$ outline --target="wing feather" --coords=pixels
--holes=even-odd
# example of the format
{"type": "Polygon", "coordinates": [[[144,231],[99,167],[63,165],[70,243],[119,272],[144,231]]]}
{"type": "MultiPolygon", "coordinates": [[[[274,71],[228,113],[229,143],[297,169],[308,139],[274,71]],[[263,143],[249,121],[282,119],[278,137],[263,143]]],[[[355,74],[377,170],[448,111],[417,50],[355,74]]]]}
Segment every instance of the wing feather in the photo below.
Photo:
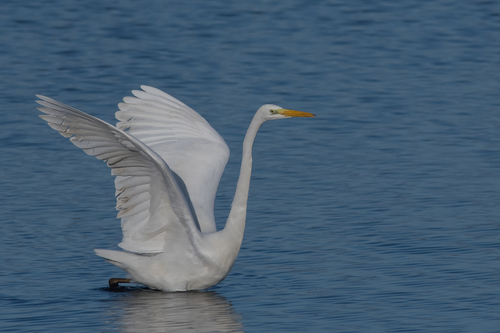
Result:
{"type": "Polygon", "coordinates": [[[47,97],[38,96],[41,100],[37,102],[43,106],[38,109],[46,114],[40,116],[54,129],[88,154],[105,161],[112,170],[112,174],[117,176],[115,182],[117,201],[118,217],[122,219],[123,240],[119,245],[126,250],[138,253],[158,253],[163,251],[166,240],[171,239],[187,238],[186,243],[190,243],[196,248],[199,232],[187,199],[180,187],[175,176],[169,167],[160,156],[135,137],[99,119],[47,97]],[[167,232],[173,233],[166,236],[167,232]]]}
{"type": "Polygon", "coordinates": [[[142,91],[136,90],[132,92],[135,97],[124,97],[124,103],[118,104],[120,111],[116,112],[116,117],[119,121],[117,127],[136,137],[153,150],[164,160],[178,177],[181,188],[185,188],[186,196],[190,202],[195,212],[195,218],[202,232],[208,233],[216,231],[213,208],[217,189],[221,176],[229,157],[229,149],[222,138],[208,123],[203,117],[183,103],[158,89],[141,85],[142,91]]]}

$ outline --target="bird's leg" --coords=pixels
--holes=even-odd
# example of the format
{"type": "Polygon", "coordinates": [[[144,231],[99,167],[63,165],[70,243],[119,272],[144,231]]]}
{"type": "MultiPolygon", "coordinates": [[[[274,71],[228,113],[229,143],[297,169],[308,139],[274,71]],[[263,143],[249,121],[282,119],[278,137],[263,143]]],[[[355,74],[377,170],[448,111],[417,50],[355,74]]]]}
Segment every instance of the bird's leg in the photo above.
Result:
{"type": "Polygon", "coordinates": [[[111,290],[115,290],[118,289],[119,285],[119,283],[130,283],[131,281],[130,279],[120,278],[111,278],[109,281],[109,286],[111,290]]]}

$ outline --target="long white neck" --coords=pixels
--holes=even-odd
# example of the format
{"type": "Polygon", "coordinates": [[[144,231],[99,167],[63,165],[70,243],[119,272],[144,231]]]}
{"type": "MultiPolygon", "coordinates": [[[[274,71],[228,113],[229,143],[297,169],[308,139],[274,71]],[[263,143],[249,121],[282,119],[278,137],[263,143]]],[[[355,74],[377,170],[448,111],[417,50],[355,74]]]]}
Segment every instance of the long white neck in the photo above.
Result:
{"type": "Polygon", "coordinates": [[[242,160],[239,178],[237,184],[236,190],[229,215],[224,230],[223,230],[226,235],[226,239],[230,242],[229,246],[236,250],[235,253],[237,255],[243,239],[246,219],[247,203],[249,191],[252,167],[252,149],[254,140],[260,127],[264,121],[256,114],[251,122],[246,134],[243,144],[242,160]]]}

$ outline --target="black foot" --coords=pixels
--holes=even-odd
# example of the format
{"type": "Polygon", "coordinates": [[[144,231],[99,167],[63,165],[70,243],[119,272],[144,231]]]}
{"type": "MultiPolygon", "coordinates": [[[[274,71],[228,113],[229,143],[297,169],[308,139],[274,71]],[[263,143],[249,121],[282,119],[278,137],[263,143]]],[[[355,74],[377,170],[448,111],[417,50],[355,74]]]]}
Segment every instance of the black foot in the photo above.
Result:
{"type": "Polygon", "coordinates": [[[130,279],[120,278],[111,278],[109,281],[109,286],[111,290],[117,290],[119,287],[119,283],[130,283],[131,281],[130,279]]]}

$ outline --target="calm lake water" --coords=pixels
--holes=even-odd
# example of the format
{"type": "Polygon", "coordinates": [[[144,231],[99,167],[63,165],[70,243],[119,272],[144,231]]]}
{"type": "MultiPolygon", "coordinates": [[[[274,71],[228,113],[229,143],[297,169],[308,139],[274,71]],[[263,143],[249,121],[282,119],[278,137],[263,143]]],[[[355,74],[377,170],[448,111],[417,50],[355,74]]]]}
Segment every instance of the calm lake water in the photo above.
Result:
{"type": "Polygon", "coordinates": [[[0,332],[500,332],[500,2],[490,1],[214,1],[78,1],[72,0],[6,1],[0,12],[0,99],[3,105],[0,114],[0,208],[0,332]],[[123,276],[122,271],[94,255],[93,248],[116,249],[122,234],[116,217],[113,180],[106,166],[77,149],[38,118],[34,94],[44,94],[113,123],[117,103],[141,84],[153,85],[175,96],[202,114],[226,140],[232,153],[218,193],[216,216],[220,228],[224,225],[238,176],[243,136],[256,109],[265,102],[315,113],[317,118],[266,123],[256,139],[246,234],[238,259],[227,279],[206,292],[162,293],[139,287],[112,293],[107,287],[108,278],[123,276]]]}

